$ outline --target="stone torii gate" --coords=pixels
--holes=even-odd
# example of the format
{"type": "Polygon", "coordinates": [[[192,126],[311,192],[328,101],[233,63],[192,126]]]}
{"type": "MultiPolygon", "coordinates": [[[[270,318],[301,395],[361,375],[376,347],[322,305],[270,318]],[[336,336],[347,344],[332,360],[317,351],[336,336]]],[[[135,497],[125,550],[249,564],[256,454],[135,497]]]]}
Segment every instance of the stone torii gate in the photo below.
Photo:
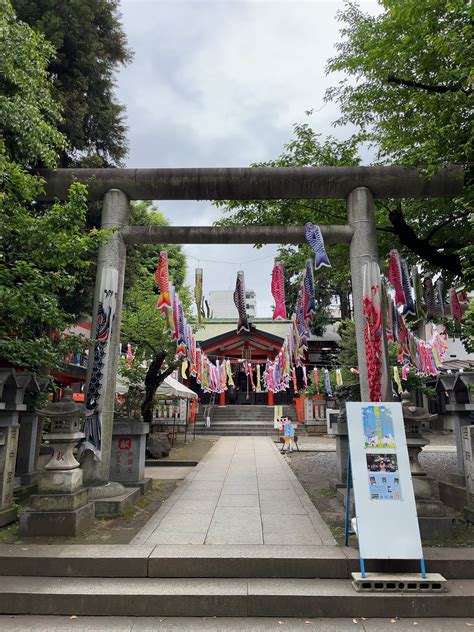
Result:
{"type": "Polygon", "coordinates": [[[320,227],[326,244],[349,243],[353,300],[362,402],[369,399],[363,328],[361,267],[365,262],[378,261],[378,253],[373,205],[373,198],[430,198],[453,197],[461,192],[463,184],[463,170],[454,165],[439,172],[429,180],[416,171],[394,166],[370,167],[240,168],[126,169],[62,169],[38,172],[46,181],[46,189],[41,199],[45,201],[65,200],[72,181],[88,184],[90,201],[103,200],[102,229],[115,229],[107,243],[99,249],[93,313],[97,328],[94,337],[103,341],[96,344],[89,357],[87,392],[92,393],[88,407],[100,416],[102,427],[102,460],[95,460],[89,451],[83,463],[85,485],[99,488],[109,482],[111,448],[126,251],[126,243],[162,243],[203,244],[209,243],[276,244],[305,242],[304,226],[234,226],[224,227],[164,226],[128,226],[129,200],[188,200],[319,199],[324,198],[345,199],[347,203],[347,225],[326,225],[320,227]],[[95,358],[101,361],[99,379],[94,372],[95,358]]]}

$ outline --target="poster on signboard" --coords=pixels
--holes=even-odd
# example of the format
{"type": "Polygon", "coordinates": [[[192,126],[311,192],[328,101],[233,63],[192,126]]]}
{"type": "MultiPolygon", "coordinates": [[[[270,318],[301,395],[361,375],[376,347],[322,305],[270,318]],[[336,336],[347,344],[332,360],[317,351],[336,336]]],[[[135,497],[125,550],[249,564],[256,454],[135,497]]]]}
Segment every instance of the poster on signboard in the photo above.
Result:
{"type": "Polygon", "coordinates": [[[360,556],[369,559],[421,559],[423,555],[404,427],[401,403],[369,403],[347,402],[346,407],[348,424],[349,444],[360,556]]]}
{"type": "Polygon", "coordinates": [[[275,405],[274,408],[274,428],[277,429],[281,429],[282,424],[281,420],[283,416],[283,406],[281,405],[275,405]]]}

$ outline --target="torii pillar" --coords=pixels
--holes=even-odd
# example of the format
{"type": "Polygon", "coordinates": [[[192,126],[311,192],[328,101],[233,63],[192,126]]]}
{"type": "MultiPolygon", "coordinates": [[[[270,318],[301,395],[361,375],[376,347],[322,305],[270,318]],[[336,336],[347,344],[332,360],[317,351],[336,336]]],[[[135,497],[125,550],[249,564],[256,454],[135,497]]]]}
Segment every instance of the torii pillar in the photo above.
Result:
{"type": "Polygon", "coordinates": [[[100,449],[95,452],[86,449],[81,464],[84,474],[84,484],[91,488],[90,497],[94,499],[115,496],[125,491],[121,483],[109,483],[109,476],[119,351],[121,318],[126,258],[126,246],[119,230],[128,224],[129,202],[126,195],[118,189],[111,189],[104,195],[101,229],[111,231],[106,243],[99,248],[93,312],[93,324],[92,337],[96,341],[90,346],[86,390],[86,403],[87,415],[99,425],[101,433],[100,449]]]}

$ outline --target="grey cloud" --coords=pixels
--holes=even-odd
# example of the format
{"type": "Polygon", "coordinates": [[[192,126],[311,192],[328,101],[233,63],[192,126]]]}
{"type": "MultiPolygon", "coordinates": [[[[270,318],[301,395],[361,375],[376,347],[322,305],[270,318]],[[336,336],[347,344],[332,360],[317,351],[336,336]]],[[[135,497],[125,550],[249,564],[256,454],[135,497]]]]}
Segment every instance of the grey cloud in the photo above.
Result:
{"type": "MultiPolygon", "coordinates": [[[[338,1],[287,2],[183,1],[164,2],[158,1],[122,0],[123,25],[135,55],[133,62],[118,75],[118,99],[126,105],[130,147],[128,167],[242,166],[275,158],[291,138],[293,123],[305,120],[304,110],[323,108],[309,120],[317,132],[344,137],[348,132],[333,129],[331,125],[338,113],[334,103],[322,107],[325,89],[338,79],[325,77],[324,68],[327,58],[333,54],[339,27],[334,16],[343,3],[338,1]]],[[[187,246],[185,251],[194,257],[233,262],[233,264],[203,263],[205,291],[232,288],[239,262],[243,263],[247,287],[257,290],[258,316],[271,315],[270,276],[275,247],[270,246],[258,251],[249,246],[187,246]],[[245,262],[267,255],[271,256],[254,264],[245,262]]],[[[158,204],[173,224],[211,224],[222,212],[208,202],[164,202],[158,204]]],[[[189,283],[193,283],[195,259],[189,258],[189,283]]],[[[376,3],[363,3],[369,10],[376,11],[376,3]]]]}

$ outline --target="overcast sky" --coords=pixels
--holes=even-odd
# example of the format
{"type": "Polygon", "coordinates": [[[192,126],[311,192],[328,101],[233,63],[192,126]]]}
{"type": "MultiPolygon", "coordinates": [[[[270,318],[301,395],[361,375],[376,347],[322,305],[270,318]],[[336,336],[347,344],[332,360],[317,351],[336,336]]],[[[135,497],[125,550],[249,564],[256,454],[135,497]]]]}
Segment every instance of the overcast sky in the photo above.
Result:
{"type": "MultiPolygon", "coordinates": [[[[294,123],[308,121],[317,132],[344,137],[348,133],[331,127],[339,112],[334,104],[323,104],[325,89],[337,81],[337,76],[326,77],[323,71],[327,58],[334,54],[334,45],[339,36],[336,13],[344,4],[336,0],[289,0],[285,2],[224,0],[211,1],[193,0],[122,0],[123,25],[135,59],[118,75],[117,90],[119,100],[126,105],[130,148],[127,167],[240,167],[277,157],[291,137],[294,123]],[[314,114],[308,118],[304,111],[314,109],[314,114]]],[[[185,246],[189,266],[188,281],[194,285],[194,269],[199,261],[204,270],[204,292],[221,289],[234,289],[237,269],[242,266],[247,287],[257,292],[257,317],[271,316],[270,276],[276,247],[268,246],[259,250],[243,245],[185,246]]],[[[208,202],[176,202],[164,201],[158,204],[173,225],[209,225],[221,216],[221,211],[208,202]]],[[[377,2],[359,2],[366,11],[377,12],[377,2]]]]}

